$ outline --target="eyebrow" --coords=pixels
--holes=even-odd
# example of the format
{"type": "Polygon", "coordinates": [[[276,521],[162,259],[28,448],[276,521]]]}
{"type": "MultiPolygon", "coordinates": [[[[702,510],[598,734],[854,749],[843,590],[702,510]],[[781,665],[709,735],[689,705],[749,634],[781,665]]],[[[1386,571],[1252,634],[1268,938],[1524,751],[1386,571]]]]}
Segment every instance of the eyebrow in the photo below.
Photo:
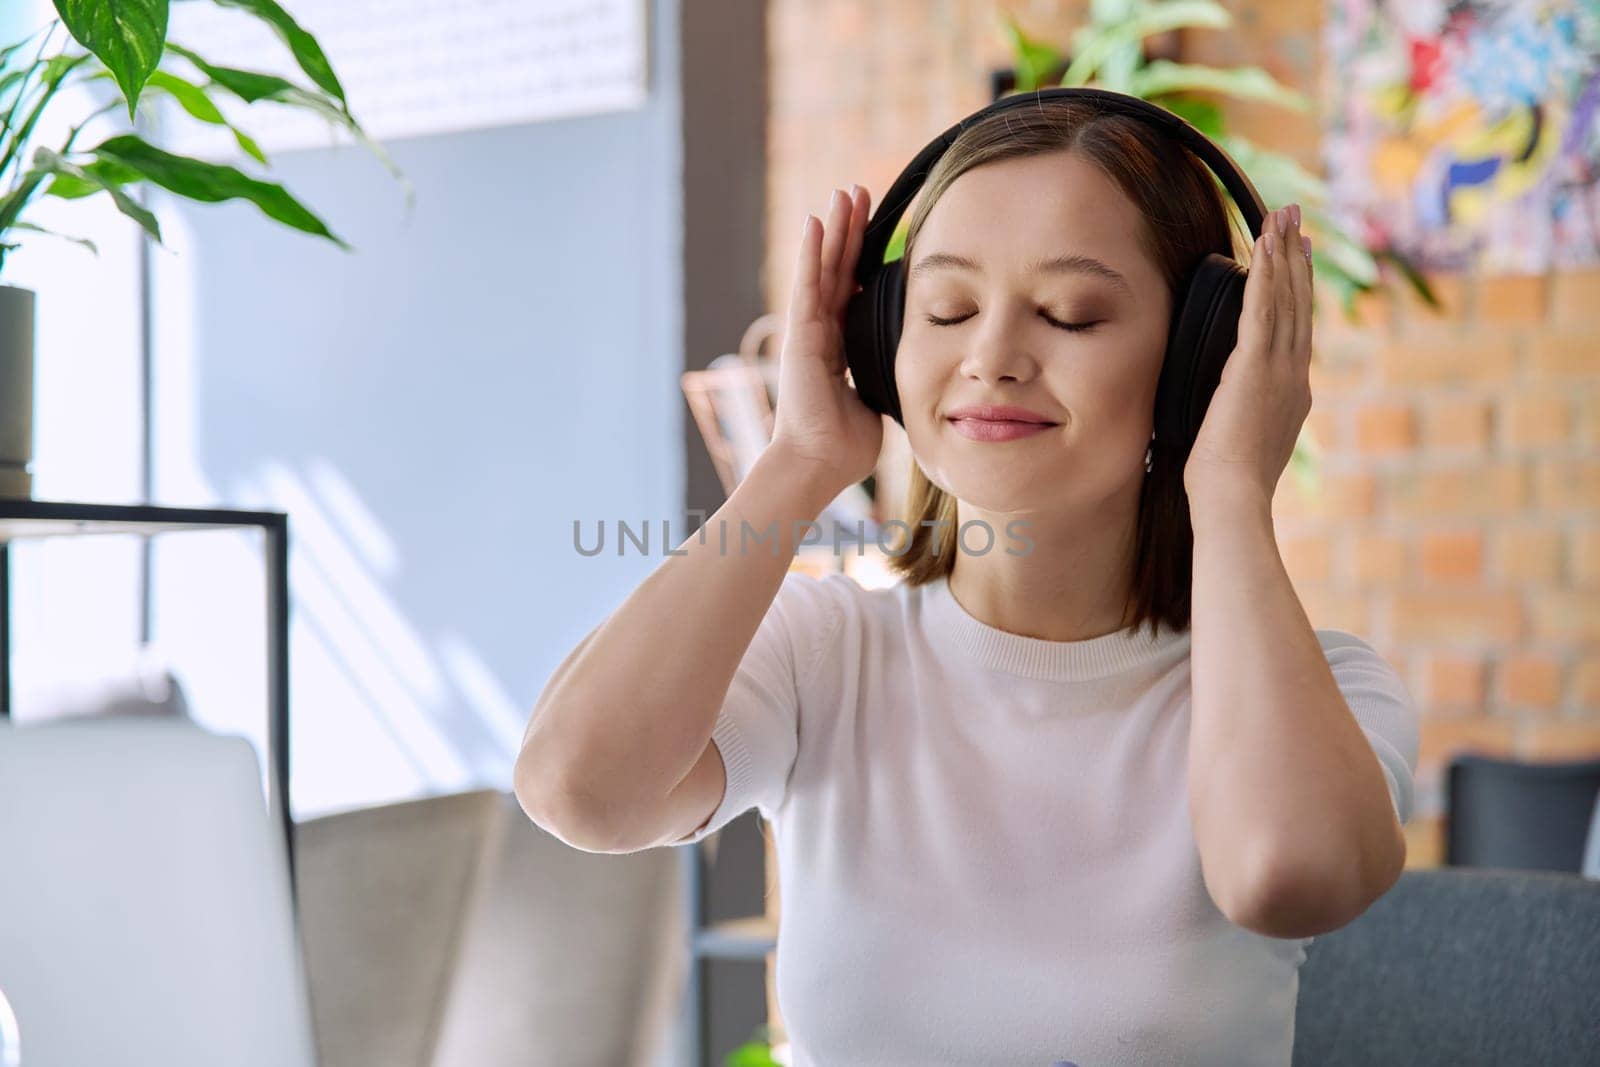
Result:
{"type": "MultiPolygon", "coordinates": [[[[1063,254],[1042,259],[1028,265],[1024,272],[1028,274],[1043,273],[1084,273],[1102,278],[1131,294],[1131,287],[1123,275],[1101,261],[1087,256],[1075,254],[1063,254]]],[[[974,259],[952,253],[934,252],[920,258],[910,269],[908,276],[923,275],[939,269],[952,269],[981,272],[982,268],[974,259]]]]}

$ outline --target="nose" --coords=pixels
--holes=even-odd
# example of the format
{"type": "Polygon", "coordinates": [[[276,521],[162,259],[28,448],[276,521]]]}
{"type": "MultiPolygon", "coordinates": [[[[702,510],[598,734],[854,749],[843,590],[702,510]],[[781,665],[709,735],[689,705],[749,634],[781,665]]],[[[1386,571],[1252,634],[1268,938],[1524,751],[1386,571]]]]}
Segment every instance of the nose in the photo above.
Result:
{"type": "Polygon", "coordinates": [[[997,313],[988,317],[988,321],[972,336],[972,343],[961,363],[961,372],[967,377],[989,384],[1005,381],[1021,384],[1031,380],[1038,374],[1038,363],[1018,338],[1019,331],[1010,326],[1006,315],[997,313]]]}

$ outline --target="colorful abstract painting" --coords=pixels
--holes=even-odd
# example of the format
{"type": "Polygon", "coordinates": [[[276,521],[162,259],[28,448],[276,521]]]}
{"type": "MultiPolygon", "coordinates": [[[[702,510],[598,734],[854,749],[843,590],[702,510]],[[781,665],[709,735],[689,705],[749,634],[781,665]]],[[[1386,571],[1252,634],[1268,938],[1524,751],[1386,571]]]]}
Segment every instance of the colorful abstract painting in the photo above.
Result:
{"type": "Polygon", "coordinates": [[[1393,247],[1428,269],[1530,274],[1600,262],[1600,135],[1595,114],[1600,103],[1600,0],[1330,0],[1325,26],[1330,103],[1324,156],[1335,212],[1374,247],[1393,247]]]}

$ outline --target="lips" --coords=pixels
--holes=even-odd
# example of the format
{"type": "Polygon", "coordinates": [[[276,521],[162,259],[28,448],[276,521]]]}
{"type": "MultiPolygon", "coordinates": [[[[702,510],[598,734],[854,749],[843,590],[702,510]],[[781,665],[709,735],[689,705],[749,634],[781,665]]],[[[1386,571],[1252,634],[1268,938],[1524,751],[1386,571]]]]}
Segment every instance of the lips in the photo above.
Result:
{"type": "Polygon", "coordinates": [[[1038,412],[1014,406],[1004,405],[969,405],[946,412],[949,420],[972,420],[991,423],[1016,423],[1047,426],[1058,425],[1056,421],[1038,412]]]}
{"type": "Polygon", "coordinates": [[[947,419],[955,432],[973,441],[990,442],[1009,442],[1043,433],[1059,424],[1038,412],[1013,406],[995,405],[975,405],[955,409],[947,413],[947,419]]]}

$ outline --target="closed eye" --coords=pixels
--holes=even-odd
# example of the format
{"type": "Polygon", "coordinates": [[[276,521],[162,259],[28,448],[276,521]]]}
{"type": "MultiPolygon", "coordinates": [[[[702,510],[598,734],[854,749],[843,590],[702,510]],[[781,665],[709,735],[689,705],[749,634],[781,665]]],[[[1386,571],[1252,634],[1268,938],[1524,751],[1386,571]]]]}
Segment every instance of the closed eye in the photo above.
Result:
{"type": "MultiPolygon", "coordinates": [[[[1063,323],[1056,320],[1041,310],[1039,315],[1054,327],[1071,332],[1087,332],[1099,324],[1098,320],[1085,323],[1063,323]]],[[[969,315],[956,318],[942,318],[928,313],[925,318],[928,323],[937,326],[945,326],[958,324],[973,316],[969,315]]]]}

